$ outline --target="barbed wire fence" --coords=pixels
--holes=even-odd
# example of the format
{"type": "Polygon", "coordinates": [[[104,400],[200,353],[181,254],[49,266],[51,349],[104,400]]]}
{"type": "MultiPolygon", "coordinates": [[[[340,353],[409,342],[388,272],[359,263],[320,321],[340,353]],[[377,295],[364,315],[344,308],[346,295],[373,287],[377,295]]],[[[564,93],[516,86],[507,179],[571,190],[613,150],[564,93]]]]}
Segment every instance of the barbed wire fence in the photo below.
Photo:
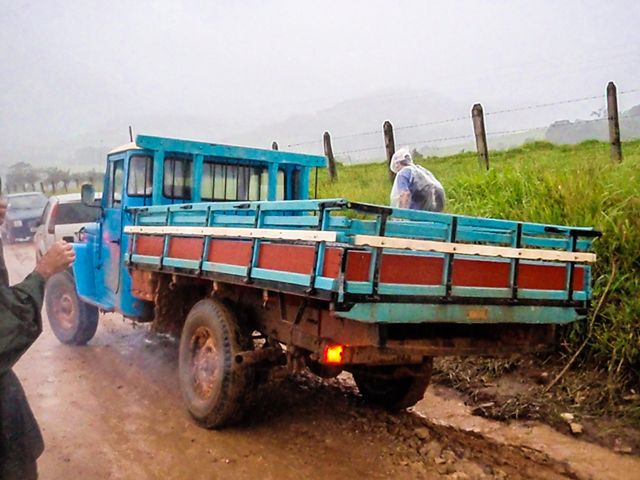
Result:
{"type": "MultiPolygon", "coordinates": [[[[335,165],[336,158],[340,158],[344,163],[350,163],[351,155],[375,151],[384,152],[388,163],[396,147],[395,134],[426,127],[445,126],[459,122],[472,121],[473,130],[467,134],[440,135],[426,138],[406,139],[396,143],[410,148],[434,145],[438,147],[459,146],[472,147],[474,142],[480,163],[483,168],[489,168],[489,153],[487,137],[493,139],[504,136],[524,134],[544,137],[554,129],[559,130],[597,125],[607,125],[612,161],[622,161],[622,152],[620,136],[620,120],[626,121],[630,119],[640,117],[640,110],[625,114],[621,117],[618,111],[618,97],[640,93],[640,87],[623,90],[618,93],[614,82],[609,82],[605,95],[593,95],[493,110],[482,113],[482,105],[476,104],[469,115],[460,115],[442,119],[406,124],[393,127],[388,120],[382,129],[368,130],[332,136],[327,130],[321,139],[312,139],[286,144],[286,148],[295,149],[312,145],[324,145],[324,152],[331,165],[335,165]],[[555,122],[551,124],[510,129],[486,130],[484,126],[484,118],[548,108],[602,99],[606,100],[606,108],[593,112],[598,118],[563,123],[555,122]],[[382,136],[383,141],[371,142],[365,146],[334,151],[332,142],[357,139],[382,136]],[[474,119],[474,110],[481,112],[481,119],[474,119]]],[[[597,134],[602,139],[602,131],[597,134]]]]}

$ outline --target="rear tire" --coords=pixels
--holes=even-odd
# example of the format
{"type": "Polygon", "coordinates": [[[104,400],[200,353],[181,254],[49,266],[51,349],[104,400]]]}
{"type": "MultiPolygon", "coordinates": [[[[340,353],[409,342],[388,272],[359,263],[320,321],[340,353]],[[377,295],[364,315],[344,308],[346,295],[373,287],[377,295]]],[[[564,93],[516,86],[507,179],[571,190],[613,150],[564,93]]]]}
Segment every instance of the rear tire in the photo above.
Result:
{"type": "Polygon", "coordinates": [[[181,335],[179,354],[179,380],[184,400],[191,415],[199,423],[207,428],[215,429],[224,427],[239,420],[242,415],[247,398],[253,383],[254,373],[252,367],[238,364],[235,359],[237,353],[253,349],[252,337],[240,328],[237,317],[228,306],[217,300],[204,299],[194,305],[187,316],[181,335]]]}
{"type": "Polygon", "coordinates": [[[47,282],[45,296],[45,306],[51,329],[61,343],[73,345],[85,345],[96,333],[98,323],[99,313],[97,308],[82,301],[77,294],[73,277],[70,273],[65,271],[52,276],[47,282]]]}
{"type": "Polygon", "coordinates": [[[359,370],[352,372],[355,382],[363,398],[369,403],[381,406],[389,410],[398,411],[412,406],[422,399],[430,381],[433,362],[431,357],[420,366],[386,367],[372,367],[366,370],[359,370]],[[400,369],[408,369],[410,374],[398,376],[400,369]]]}

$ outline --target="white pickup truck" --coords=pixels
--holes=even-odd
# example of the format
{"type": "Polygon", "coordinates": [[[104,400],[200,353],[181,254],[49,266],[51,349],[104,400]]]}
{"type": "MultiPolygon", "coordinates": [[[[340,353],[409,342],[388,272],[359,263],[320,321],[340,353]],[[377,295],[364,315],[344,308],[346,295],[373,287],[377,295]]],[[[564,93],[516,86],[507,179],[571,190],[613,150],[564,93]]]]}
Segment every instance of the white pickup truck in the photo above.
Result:
{"type": "MultiPolygon", "coordinates": [[[[51,246],[55,241],[63,239],[73,243],[75,239],[75,234],[79,232],[81,228],[90,223],[97,222],[101,210],[82,204],[79,192],[71,194],[55,195],[50,197],[39,222],[34,238],[34,245],[36,252],[36,258],[39,259],[51,246]]],[[[98,192],[96,199],[96,206],[99,206],[101,196],[98,192]]]]}

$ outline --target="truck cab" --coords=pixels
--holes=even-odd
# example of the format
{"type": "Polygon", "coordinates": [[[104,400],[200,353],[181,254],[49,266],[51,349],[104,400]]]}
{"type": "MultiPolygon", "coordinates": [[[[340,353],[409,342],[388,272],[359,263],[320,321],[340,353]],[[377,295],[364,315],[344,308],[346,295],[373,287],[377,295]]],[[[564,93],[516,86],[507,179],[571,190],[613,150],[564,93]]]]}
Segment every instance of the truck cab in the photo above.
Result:
{"type": "Polygon", "coordinates": [[[74,274],[77,281],[78,295],[82,301],[106,311],[118,311],[128,318],[144,320],[150,316],[150,304],[132,296],[131,274],[123,266],[123,255],[129,247],[127,235],[123,235],[123,229],[131,223],[131,209],[137,207],[214,202],[301,200],[308,199],[310,173],[312,169],[325,166],[325,157],[295,154],[285,152],[139,135],[134,142],[115,148],[108,153],[101,206],[102,214],[98,222],[85,228],[85,243],[74,245],[78,259],[74,267],[74,274]]]}

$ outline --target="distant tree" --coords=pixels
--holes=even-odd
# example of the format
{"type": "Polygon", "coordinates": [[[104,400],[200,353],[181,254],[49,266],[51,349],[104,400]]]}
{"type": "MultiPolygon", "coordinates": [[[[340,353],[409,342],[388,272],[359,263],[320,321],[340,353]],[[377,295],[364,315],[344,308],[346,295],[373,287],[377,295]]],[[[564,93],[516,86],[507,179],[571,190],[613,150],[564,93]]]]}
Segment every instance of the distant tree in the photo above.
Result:
{"type": "Polygon", "coordinates": [[[98,183],[103,176],[103,174],[99,172],[94,168],[86,171],[79,172],[74,176],[82,183],[98,183]]]}
{"type": "Polygon", "coordinates": [[[40,177],[40,171],[27,162],[18,162],[8,167],[6,178],[7,184],[12,185],[18,185],[22,187],[26,184],[32,185],[39,181],[40,177]]]}
{"type": "Polygon", "coordinates": [[[46,177],[45,180],[50,183],[57,184],[61,183],[66,184],[71,180],[71,175],[69,170],[63,170],[57,167],[50,167],[45,170],[46,177]]]}

